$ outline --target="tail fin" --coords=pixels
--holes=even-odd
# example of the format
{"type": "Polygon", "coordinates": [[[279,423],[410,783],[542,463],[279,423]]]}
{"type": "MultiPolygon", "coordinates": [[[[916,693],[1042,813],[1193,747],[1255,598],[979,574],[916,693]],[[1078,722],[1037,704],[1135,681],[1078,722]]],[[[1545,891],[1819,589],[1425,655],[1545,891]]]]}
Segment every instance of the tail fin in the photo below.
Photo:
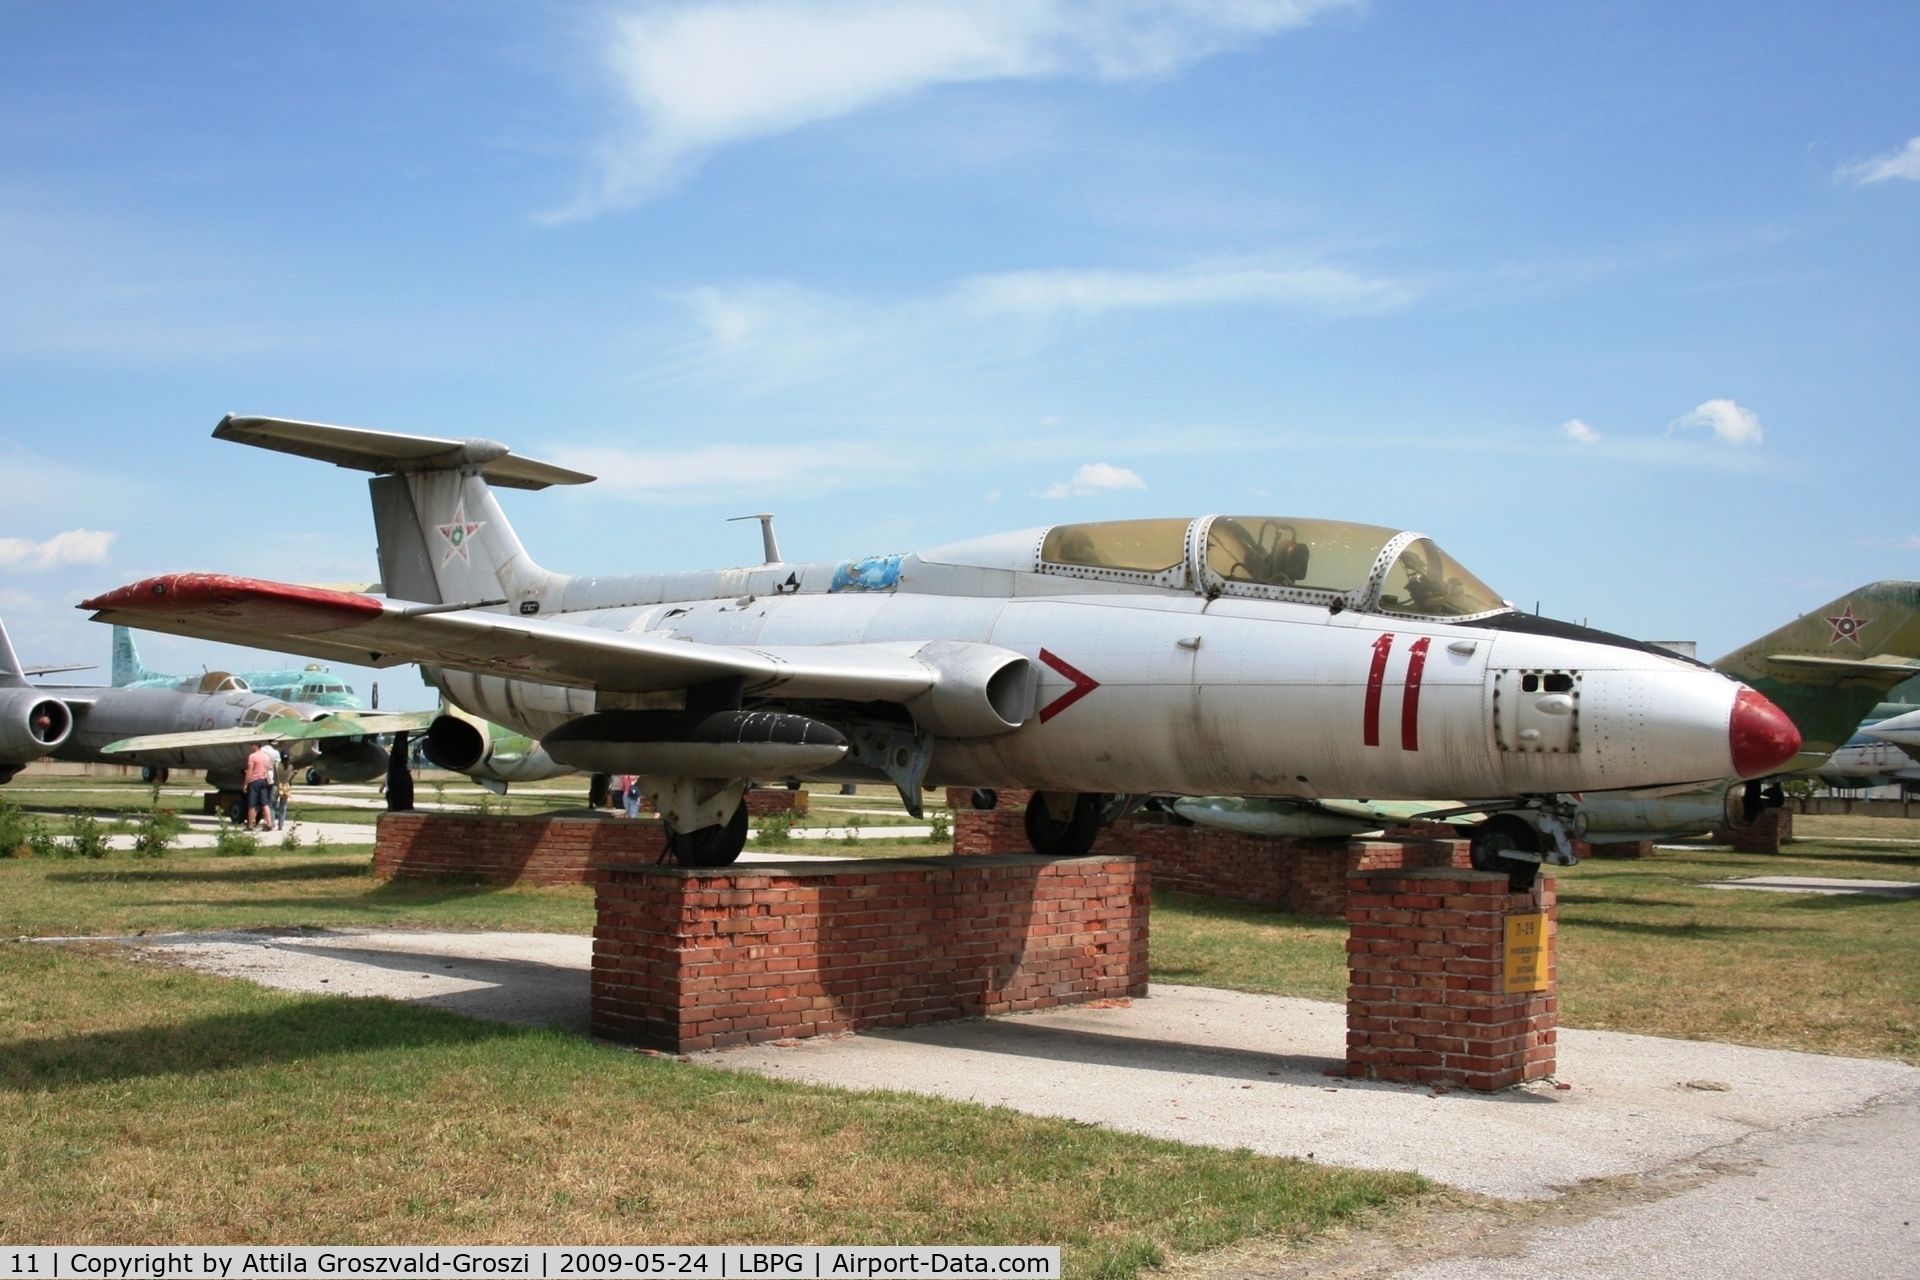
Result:
{"type": "Polygon", "coordinates": [[[264,418],[237,418],[229,416],[215,429],[214,437],[333,462],[341,466],[379,473],[370,482],[384,592],[390,598],[436,603],[505,601],[504,607],[527,615],[542,612],[564,587],[566,577],[547,573],[531,560],[494,498],[489,483],[529,489],[590,482],[594,477],[512,455],[506,446],[484,439],[447,439],[264,418]]]}
{"type": "Polygon", "coordinates": [[[1920,672],[1920,581],[1884,581],[1863,586],[1713,662],[1713,667],[1754,687],[1783,709],[1801,731],[1805,753],[1830,753],[1845,743],[1890,689],[1920,672]]]}
{"type": "Polygon", "coordinates": [[[161,674],[144,668],[131,631],[128,627],[117,625],[112,628],[111,683],[114,687],[125,687],[161,674]]]}
{"type": "Polygon", "coordinates": [[[0,687],[12,688],[28,686],[28,682],[5,629],[4,622],[0,622],[0,687]]]}

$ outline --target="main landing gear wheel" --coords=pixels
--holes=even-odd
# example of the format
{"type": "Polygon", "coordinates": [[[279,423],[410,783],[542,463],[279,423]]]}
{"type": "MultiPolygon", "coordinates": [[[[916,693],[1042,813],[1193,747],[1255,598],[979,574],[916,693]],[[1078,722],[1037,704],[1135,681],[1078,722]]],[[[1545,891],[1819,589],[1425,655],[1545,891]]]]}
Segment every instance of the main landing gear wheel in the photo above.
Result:
{"type": "Polygon", "coordinates": [[[1502,814],[1486,819],[1475,832],[1470,843],[1471,863],[1475,870],[1507,874],[1511,892],[1531,891],[1541,864],[1537,858],[1509,857],[1510,853],[1538,853],[1539,834],[1524,821],[1512,814],[1502,814]]]}
{"type": "Polygon", "coordinates": [[[1035,792],[1025,809],[1024,826],[1030,846],[1040,855],[1052,857],[1078,857],[1087,854],[1099,833],[1103,796],[1083,792],[1076,796],[1071,816],[1066,822],[1055,818],[1046,805],[1043,794],[1035,792]]]}
{"type": "Polygon", "coordinates": [[[677,866],[692,868],[716,868],[733,864],[745,847],[750,823],[744,798],[728,822],[682,833],[667,825],[667,851],[677,866]]]}

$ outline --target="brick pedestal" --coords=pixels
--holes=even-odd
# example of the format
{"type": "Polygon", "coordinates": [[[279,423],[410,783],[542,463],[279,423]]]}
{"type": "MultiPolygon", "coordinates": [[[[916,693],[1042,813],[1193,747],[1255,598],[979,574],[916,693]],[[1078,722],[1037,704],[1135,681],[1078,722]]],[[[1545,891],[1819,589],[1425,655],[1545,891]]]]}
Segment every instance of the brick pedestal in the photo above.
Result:
{"type": "Polygon", "coordinates": [[[454,877],[492,883],[573,884],[593,882],[595,864],[614,862],[655,863],[665,851],[665,833],[658,818],[627,819],[623,816],[570,816],[566,817],[462,815],[414,811],[384,814],[379,820],[374,865],[377,878],[428,879],[454,877]]]}
{"type": "MultiPolygon", "coordinates": [[[[1092,852],[1124,854],[1151,859],[1156,886],[1195,894],[1279,906],[1300,914],[1338,917],[1346,913],[1348,877],[1356,871],[1425,866],[1468,867],[1468,841],[1455,839],[1303,840],[1249,835],[1180,823],[1160,813],[1135,813],[1102,832],[1092,852]]],[[[966,807],[965,790],[954,788],[961,800],[955,809],[955,854],[972,856],[1031,852],[1024,830],[1024,808],[1009,808],[1003,796],[1001,807],[985,812],[966,807]]]]}
{"type": "Polygon", "coordinates": [[[1580,858],[1621,859],[1649,858],[1653,856],[1654,846],[1652,841],[1614,842],[1591,844],[1581,841],[1573,841],[1574,854],[1580,858]]]}
{"type": "Polygon", "coordinates": [[[1024,1010],[1102,998],[1146,994],[1148,873],[1141,860],[1112,856],[1049,860],[1028,855],[863,862],[858,865],[780,864],[713,870],[623,864],[600,867],[591,1003],[593,1033],[603,1038],[680,1051],[1024,1010]]]}
{"type": "Polygon", "coordinates": [[[1510,893],[1505,875],[1435,868],[1366,872],[1351,876],[1347,1071],[1350,1076],[1495,1090],[1554,1073],[1557,1017],[1554,941],[1557,913],[1553,878],[1543,873],[1530,893],[1510,893]],[[1508,918],[1544,914],[1546,987],[1537,991],[1508,991],[1506,957],[1508,918]]]}
{"type": "Polygon", "coordinates": [[[1713,832],[1713,840],[1730,844],[1734,851],[1754,853],[1779,853],[1783,845],[1793,840],[1793,813],[1785,808],[1770,808],[1762,811],[1752,824],[1736,830],[1713,832]]]}

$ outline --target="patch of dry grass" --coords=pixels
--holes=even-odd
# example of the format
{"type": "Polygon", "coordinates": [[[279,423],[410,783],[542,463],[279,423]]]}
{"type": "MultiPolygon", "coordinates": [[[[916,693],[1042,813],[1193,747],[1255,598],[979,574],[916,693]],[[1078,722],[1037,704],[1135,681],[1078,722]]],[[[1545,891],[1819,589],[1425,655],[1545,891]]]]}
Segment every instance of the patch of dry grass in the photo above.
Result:
{"type": "Polygon", "coordinates": [[[39,944],[0,943],[0,1205],[0,1237],[88,1242],[678,1242],[1063,1243],[1070,1276],[1122,1277],[1169,1253],[1188,1254],[1252,1236],[1297,1239],[1399,1203],[1421,1190],[1420,1179],[1196,1148],[972,1105],[898,1094],[848,1094],[636,1055],[553,1032],[525,1031],[389,1001],[306,997],[39,944]]]}

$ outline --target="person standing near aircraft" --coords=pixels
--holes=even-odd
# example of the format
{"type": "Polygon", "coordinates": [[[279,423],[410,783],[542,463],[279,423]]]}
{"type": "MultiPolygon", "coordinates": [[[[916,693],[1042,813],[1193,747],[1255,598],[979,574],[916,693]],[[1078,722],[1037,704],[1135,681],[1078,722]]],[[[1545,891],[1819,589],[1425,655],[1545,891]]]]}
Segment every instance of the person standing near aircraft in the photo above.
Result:
{"type": "Polygon", "coordinates": [[[622,790],[625,810],[628,818],[638,818],[643,795],[638,775],[621,775],[616,781],[622,790]]]}
{"type": "Polygon", "coordinates": [[[284,830],[295,770],[290,752],[276,753],[278,757],[273,774],[274,791],[272,815],[274,830],[284,830]]]}
{"type": "Polygon", "coordinates": [[[274,773],[279,754],[262,742],[247,757],[245,774],[246,808],[246,825],[249,831],[256,829],[256,818],[270,829],[272,825],[272,793],[274,773]]]}

